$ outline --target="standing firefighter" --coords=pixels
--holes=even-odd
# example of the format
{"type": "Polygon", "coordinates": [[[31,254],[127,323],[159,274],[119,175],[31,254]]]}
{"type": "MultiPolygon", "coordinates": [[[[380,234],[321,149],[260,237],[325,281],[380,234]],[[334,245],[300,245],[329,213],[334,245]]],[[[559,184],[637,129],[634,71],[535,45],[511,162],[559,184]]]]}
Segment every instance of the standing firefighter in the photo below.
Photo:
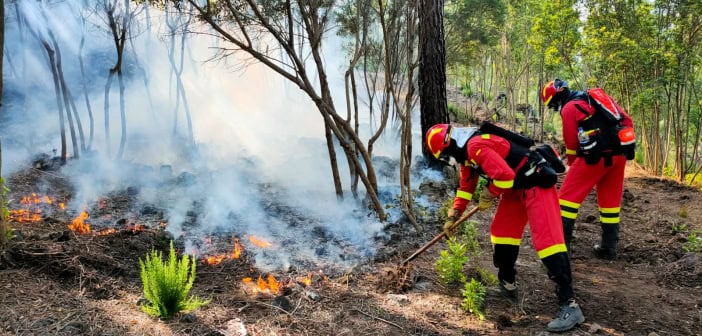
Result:
{"type": "Polygon", "coordinates": [[[425,139],[428,148],[435,157],[460,166],[460,182],[449,218],[443,229],[449,229],[471,201],[481,175],[490,180],[481,192],[478,207],[482,210],[490,208],[495,198],[501,197],[490,229],[493,248],[493,261],[498,270],[499,287],[503,294],[516,300],[517,295],[515,264],[518,256],[522,236],[526,223],[530,223],[533,244],[540,258],[547,269],[549,278],[555,282],[560,308],[556,318],[548,324],[548,331],[567,331],[584,321],[584,316],[574,297],[570,264],[563,238],[555,185],[557,178],[556,173],[541,155],[503,137],[478,131],[475,127],[453,127],[447,124],[436,124],[428,130],[425,139]]]}
{"type": "Polygon", "coordinates": [[[560,188],[559,197],[565,240],[570,252],[576,216],[582,202],[595,186],[602,230],[600,243],[594,245],[593,252],[597,257],[605,259],[615,259],[620,229],[620,210],[626,161],[634,158],[635,138],[632,119],[618,104],[601,89],[596,88],[585,91],[570,91],[565,81],[557,79],[545,85],[541,93],[542,100],[550,108],[560,111],[562,122],[562,133],[566,148],[567,162],[570,168],[560,188]]]}

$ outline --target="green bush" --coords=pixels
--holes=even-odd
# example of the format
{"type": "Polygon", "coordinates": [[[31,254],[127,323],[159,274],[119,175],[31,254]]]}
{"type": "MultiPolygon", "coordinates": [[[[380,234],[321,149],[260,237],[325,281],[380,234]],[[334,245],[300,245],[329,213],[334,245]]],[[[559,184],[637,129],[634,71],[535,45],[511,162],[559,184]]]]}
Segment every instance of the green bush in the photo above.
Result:
{"type": "Polygon", "coordinates": [[[435,264],[435,268],[438,272],[439,278],[442,284],[447,285],[460,284],[465,283],[466,279],[464,272],[464,266],[468,259],[466,255],[467,251],[467,246],[465,243],[457,241],[454,237],[448,240],[448,250],[444,250],[440,251],[440,255],[435,264]]]}
{"type": "Polygon", "coordinates": [[[472,313],[478,316],[481,320],[485,318],[484,311],[483,309],[486,290],[484,285],[480,282],[473,278],[471,278],[471,281],[465,284],[465,286],[462,292],[463,296],[462,307],[463,309],[472,313]]]}
{"type": "Polygon", "coordinates": [[[688,235],[688,241],[683,245],[683,249],[688,252],[702,252],[702,230],[698,230],[698,231],[693,232],[688,235]]]}
{"type": "Polygon", "coordinates": [[[142,310],[152,316],[169,319],[182,311],[189,311],[208,304],[211,300],[204,300],[188,295],[195,279],[196,263],[189,256],[185,255],[179,260],[176,255],[172,240],[170,244],[169,260],[163,261],[161,251],[152,250],[145,258],[145,262],[139,259],[141,270],[141,278],[144,289],[144,295],[148,302],[142,306],[142,310]]]}
{"type": "Polygon", "coordinates": [[[0,177],[0,211],[2,212],[2,216],[0,218],[0,249],[5,247],[5,243],[13,237],[13,232],[9,225],[8,220],[10,215],[9,210],[9,202],[7,199],[7,195],[10,189],[6,186],[4,177],[0,177]]]}

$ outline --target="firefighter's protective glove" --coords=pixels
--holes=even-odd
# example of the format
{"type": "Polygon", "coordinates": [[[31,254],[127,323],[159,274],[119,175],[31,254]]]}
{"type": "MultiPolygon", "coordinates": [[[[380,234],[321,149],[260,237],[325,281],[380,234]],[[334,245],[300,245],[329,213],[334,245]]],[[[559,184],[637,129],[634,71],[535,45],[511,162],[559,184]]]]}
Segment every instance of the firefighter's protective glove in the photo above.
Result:
{"type": "Polygon", "coordinates": [[[447,237],[449,237],[449,238],[454,236],[458,228],[454,227],[453,227],[455,223],[459,216],[459,212],[452,208],[448,210],[447,215],[447,219],[445,223],[444,224],[443,229],[447,237]]]}
{"type": "Polygon", "coordinates": [[[492,194],[492,193],[488,188],[486,185],[482,190],[480,194],[478,205],[479,210],[485,210],[491,208],[493,204],[493,202],[497,197],[496,195],[492,194]]]}

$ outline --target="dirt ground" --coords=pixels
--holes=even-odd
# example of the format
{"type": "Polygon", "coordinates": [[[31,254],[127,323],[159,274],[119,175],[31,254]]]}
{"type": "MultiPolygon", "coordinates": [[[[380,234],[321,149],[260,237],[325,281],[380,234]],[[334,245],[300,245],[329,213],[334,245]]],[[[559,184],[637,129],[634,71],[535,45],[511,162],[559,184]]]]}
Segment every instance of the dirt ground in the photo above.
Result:
{"type": "MultiPolygon", "coordinates": [[[[117,214],[131,201],[128,190],[106,197],[101,212],[115,223],[116,231],[103,234],[79,234],[66,228],[73,219],[67,216],[38,214],[31,222],[12,222],[16,237],[12,240],[0,264],[0,333],[4,335],[549,335],[543,328],[556,312],[554,288],[526,237],[517,266],[520,300],[514,304],[502,298],[489,296],[486,300],[486,319],[482,320],[462,310],[460,289],[440,286],[433,264],[446,242],[438,243],[412,262],[407,276],[412,280],[410,288],[404,291],[393,290],[393,284],[382,281],[387,270],[395,270],[400,262],[438,233],[438,223],[424,223],[430,229],[421,235],[413,234],[409,224],[388,225],[393,239],[372,260],[345,271],[332,274],[293,269],[285,273],[272,274],[284,289],[282,294],[255,293],[242,279],[261,275],[245,254],[239,259],[226,259],[218,265],[208,265],[199,259],[193,294],[213,300],[206,306],[167,322],[149,317],[138,308],[142,292],[138,263],[153,247],[165,249],[169,241],[155,211],[141,211],[153,223],[141,231],[136,220],[117,214]]],[[[702,335],[702,255],[685,253],[683,246],[689,233],[702,228],[702,193],[669,180],[650,177],[632,167],[628,168],[622,212],[622,229],[619,258],[613,261],[598,260],[591,255],[590,248],[599,238],[599,224],[594,194],[583,204],[577,221],[573,265],[576,293],[587,321],[566,335],[702,335]]],[[[16,200],[32,193],[52,193],[52,206],[71,199],[71,184],[57,174],[31,169],[9,177],[10,197],[16,200]]],[[[488,228],[491,212],[484,212],[473,217],[481,223],[481,245],[486,252],[476,262],[492,272],[488,228]]]]}

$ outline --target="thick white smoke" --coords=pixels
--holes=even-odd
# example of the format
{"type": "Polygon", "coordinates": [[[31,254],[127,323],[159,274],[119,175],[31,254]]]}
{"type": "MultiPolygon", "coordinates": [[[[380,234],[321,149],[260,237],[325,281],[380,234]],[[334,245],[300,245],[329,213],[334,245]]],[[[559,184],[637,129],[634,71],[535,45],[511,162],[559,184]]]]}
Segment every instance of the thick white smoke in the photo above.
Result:
{"type": "MultiPolygon", "coordinates": [[[[209,62],[219,41],[204,35],[188,35],[182,77],[192,117],[196,153],[174,141],[175,82],[168,59],[168,34],[163,12],[150,8],[151,34],[146,28],[145,12],[140,12],[134,26],[140,32],[127,47],[125,65],[129,79],[126,88],[127,147],[122,162],[114,160],[120,133],[118,82],[114,79],[110,99],[110,156],[105,145],[103,95],[109,69],[115,62],[115,50],[103,18],[89,9],[70,2],[61,2],[44,9],[32,1],[21,1],[19,8],[7,5],[12,18],[7,24],[6,91],[3,110],[3,138],[14,140],[3,144],[3,172],[7,174],[28,167],[31,156],[60,148],[57,110],[48,58],[36,36],[48,39],[48,31],[53,32],[62,52],[64,70],[87,136],[88,115],[82,92],[78,55],[82,27],[81,17],[87,17],[86,42],[83,53],[89,78],[90,100],[95,120],[95,155],[70,163],[63,172],[73,177],[77,191],[71,207],[77,211],[112,191],[136,186],[141,202],[156,205],[164,210],[168,221],[168,231],[178,237],[183,234],[190,238],[221,232],[260,237],[274,244],[273,249],[252,249],[258,266],[267,269],[283,268],[307,260],[321,260],[342,265],[372,255],[383,227],[361,204],[351,199],[346,161],[338,150],[347,199],[340,201],[335,198],[321,115],[312,102],[301,90],[260,64],[251,63],[244,69],[236,69],[248,56],[235,54],[225,61],[209,62]],[[136,65],[137,60],[149,75],[149,90],[145,87],[136,65]],[[15,8],[25,24],[20,31],[15,8]]],[[[345,109],[343,78],[346,63],[339,40],[331,32],[325,44],[325,58],[337,109],[345,109]]],[[[373,153],[394,158],[399,157],[399,146],[394,135],[380,139],[373,153]]],[[[182,101],[176,131],[181,139],[188,137],[182,101]]],[[[387,192],[399,194],[397,178],[385,178],[380,181],[387,192]]],[[[416,133],[414,151],[419,152],[420,135],[416,133]]],[[[391,210],[390,214],[396,218],[400,212],[391,210]]],[[[178,63],[180,45],[175,48],[178,63]]]]}

